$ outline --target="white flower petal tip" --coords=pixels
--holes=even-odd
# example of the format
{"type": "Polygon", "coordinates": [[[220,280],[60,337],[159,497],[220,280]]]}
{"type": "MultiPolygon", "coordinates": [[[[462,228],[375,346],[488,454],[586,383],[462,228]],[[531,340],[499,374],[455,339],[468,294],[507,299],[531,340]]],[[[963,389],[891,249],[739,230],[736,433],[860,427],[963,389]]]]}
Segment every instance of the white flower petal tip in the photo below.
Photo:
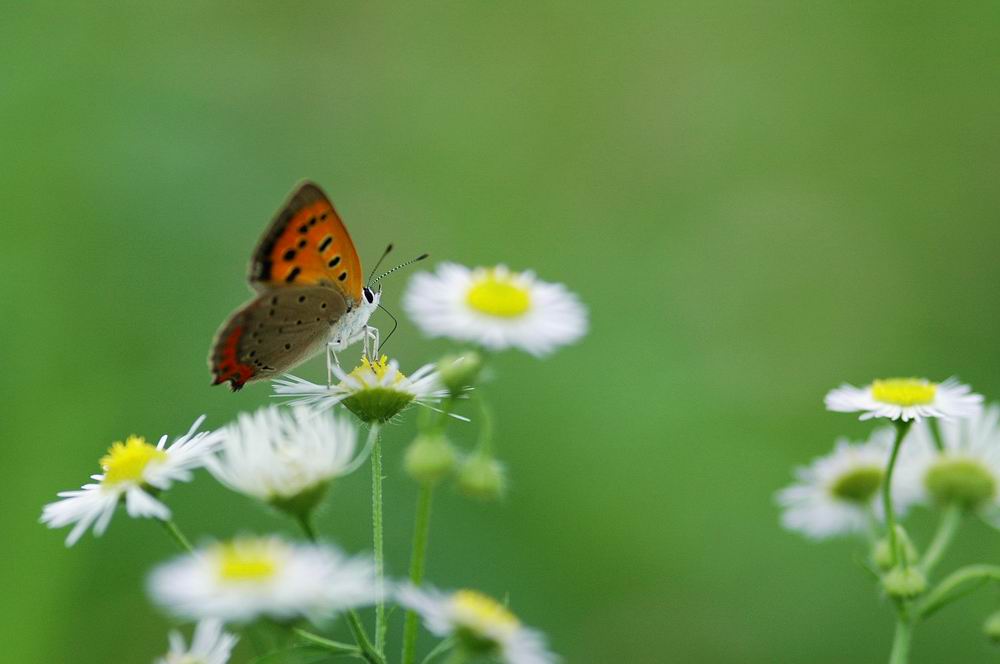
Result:
{"type": "Polygon", "coordinates": [[[210,472],[223,484],[234,490],[263,501],[281,505],[306,495],[321,497],[322,491],[329,482],[352,471],[352,461],[357,445],[358,429],[347,417],[337,416],[328,411],[317,412],[299,404],[291,408],[263,407],[252,413],[241,413],[234,422],[219,431],[221,442],[218,455],[209,466],[210,472]]]}
{"type": "Polygon", "coordinates": [[[238,641],[238,637],[224,631],[222,622],[214,619],[200,621],[196,626],[190,648],[186,646],[182,635],[176,631],[171,632],[169,636],[169,652],[163,657],[158,659],[156,664],[226,664],[229,660],[233,649],[238,641]]]}
{"type": "MultiPolygon", "coordinates": [[[[865,532],[884,516],[879,498],[882,482],[896,432],[891,426],[875,430],[865,443],[851,443],[844,439],[838,440],[831,454],[814,459],[810,465],[795,470],[796,482],[777,493],[776,500],[782,509],[781,522],[785,528],[816,540],[865,532]]],[[[918,499],[919,491],[908,469],[915,457],[904,442],[896,467],[892,489],[894,512],[901,518],[918,499]]]]}
{"type": "Polygon", "coordinates": [[[458,341],[474,343],[492,351],[517,348],[536,356],[548,355],[559,347],[576,342],[586,334],[588,326],[587,310],[575,295],[561,284],[542,282],[531,272],[512,272],[504,266],[471,269],[454,263],[443,263],[433,272],[418,273],[411,279],[404,296],[404,308],[415,323],[427,336],[451,338],[458,341]]]}
{"type": "Polygon", "coordinates": [[[231,542],[213,544],[160,565],[149,577],[148,588],[153,601],[171,614],[183,619],[212,619],[244,623],[263,617],[281,620],[303,617],[315,621],[321,621],[341,611],[370,604],[375,600],[374,565],[365,557],[348,557],[332,546],[321,544],[294,544],[277,537],[239,537],[231,542]]]}
{"type": "Polygon", "coordinates": [[[137,436],[131,436],[125,441],[114,443],[100,462],[104,472],[91,477],[96,482],[86,484],[79,490],[58,493],[60,499],[44,507],[40,521],[53,529],[73,525],[66,541],[67,547],[75,544],[86,531],[92,528],[95,536],[100,536],[106,530],[119,503],[124,502],[127,514],[134,518],[155,518],[163,520],[170,518],[170,511],[154,494],[168,489],[176,482],[189,482],[192,478],[192,471],[207,465],[220,440],[215,432],[196,432],[204,420],[204,416],[197,419],[187,433],[177,438],[168,446],[168,436],[162,436],[156,446],[137,436]]]}
{"type": "Polygon", "coordinates": [[[440,637],[455,637],[458,648],[466,649],[470,655],[489,654],[507,664],[553,664],[560,659],[549,651],[544,637],[540,632],[524,626],[504,605],[481,593],[471,590],[462,590],[446,593],[430,588],[418,588],[408,584],[399,587],[394,593],[399,604],[418,613],[429,631],[440,637]]]}
{"type": "Polygon", "coordinates": [[[967,417],[974,414],[981,408],[983,397],[972,392],[971,388],[951,378],[941,383],[915,378],[892,378],[874,381],[865,387],[857,387],[847,384],[830,391],[824,399],[827,410],[838,412],[859,412],[861,420],[880,418],[910,422],[932,417],[945,419],[967,417]]]}

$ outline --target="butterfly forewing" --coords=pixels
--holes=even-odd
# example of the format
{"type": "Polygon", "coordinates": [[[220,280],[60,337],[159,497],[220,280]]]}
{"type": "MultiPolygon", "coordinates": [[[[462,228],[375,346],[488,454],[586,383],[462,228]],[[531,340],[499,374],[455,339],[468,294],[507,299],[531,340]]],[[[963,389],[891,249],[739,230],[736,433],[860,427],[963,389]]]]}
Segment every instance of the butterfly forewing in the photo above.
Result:
{"type": "Polygon", "coordinates": [[[209,360],[215,384],[229,381],[233,390],[238,390],[248,381],[269,377],[289,370],[319,350],[328,339],[331,328],[347,310],[346,299],[338,290],[320,286],[289,286],[264,292],[234,313],[222,326],[217,334],[209,360]]]}
{"type": "Polygon", "coordinates": [[[251,263],[249,278],[253,287],[260,291],[279,286],[301,286],[324,285],[341,291],[352,304],[360,301],[363,278],[359,258],[349,234],[330,201],[316,184],[306,182],[299,187],[276,216],[256,248],[251,263]]]}

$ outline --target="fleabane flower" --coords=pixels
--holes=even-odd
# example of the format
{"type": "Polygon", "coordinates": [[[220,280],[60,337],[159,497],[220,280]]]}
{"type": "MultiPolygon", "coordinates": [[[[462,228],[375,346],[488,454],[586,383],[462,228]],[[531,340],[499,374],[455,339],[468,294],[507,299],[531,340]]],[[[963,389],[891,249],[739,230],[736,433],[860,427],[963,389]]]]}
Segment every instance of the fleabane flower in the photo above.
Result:
{"type": "MultiPolygon", "coordinates": [[[[882,518],[883,511],[879,496],[895,434],[893,427],[884,427],[873,432],[865,443],[853,443],[840,438],[831,453],[813,460],[810,465],[795,469],[796,482],[780,491],[775,498],[783,510],[781,520],[784,527],[814,539],[821,539],[868,530],[873,518],[882,518]]],[[[908,463],[909,453],[903,453],[897,463],[892,489],[894,511],[901,517],[918,498],[918,491],[901,468],[908,463]]]]}
{"type": "Polygon", "coordinates": [[[828,410],[839,412],[861,412],[860,419],[885,418],[892,420],[913,421],[931,417],[947,419],[972,415],[980,408],[983,399],[981,395],[972,393],[971,388],[951,378],[941,383],[935,383],[922,378],[891,378],[875,380],[869,385],[860,388],[847,384],[830,391],[824,400],[828,410]]]}
{"type": "Polygon", "coordinates": [[[549,354],[559,347],[577,341],[586,333],[588,325],[586,310],[577,297],[561,284],[542,282],[531,272],[513,272],[503,265],[471,269],[454,263],[442,263],[434,273],[419,273],[412,278],[404,296],[404,307],[417,326],[427,335],[474,343],[491,350],[518,348],[536,356],[549,354]]]}
{"type": "Polygon", "coordinates": [[[238,640],[236,636],[224,631],[222,621],[210,619],[201,621],[196,626],[190,648],[186,646],[183,636],[178,631],[172,631],[169,636],[169,651],[164,657],[157,659],[156,664],[226,664],[229,660],[233,648],[238,640]]]}
{"type": "Polygon", "coordinates": [[[234,490],[258,499],[298,516],[307,515],[323,496],[329,484],[334,478],[347,474],[358,466],[351,461],[357,444],[357,428],[347,417],[337,416],[328,411],[317,412],[302,406],[283,408],[263,407],[252,413],[241,413],[235,422],[220,430],[221,446],[218,454],[209,464],[209,470],[221,482],[234,490]]]}
{"type": "Polygon", "coordinates": [[[495,657],[507,664],[549,664],[558,661],[558,657],[550,652],[541,633],[523,626],[515,615],[494,599],[474,590],[460,590],[450,593],[406,585],[397,590],[397,600],[401,605],[418,613],[429,631],[440,637],[454,637],[458,646],[471,656],[482,655],[495,657]]]}
{"type": "Polygon", "coordinates": [[[374,600],[374,573],[372,563],[362,558],[349,558],[331,546],[319,544],[294,544],[277,537],[243,537],[228,542],[212,544],[163,564],[154,570],[149,579],[148,587],[153,600],[168,612],[180,618],[191,619],[217,618],[224,621],[249,622],[261,616],[280,620],[304,617],[317,621],[343,610],[369,604],[374,600]]]}
{"type": "Polygon", "coordinates": [[[191,481],[193,469],[204,466],[218,442],[218,437],[210,432],[195,433],[204,420],[204,415],[196,420],[188,432],[167,446],[168,436],[163,435],[155,446],[141,437],[131,436],[124,441],[115,442],[99,462],[104,472],[90,477],[96,482],[85,484],[81,489],[58,493],[61,499],[44,507],[41,521],[53,529],[75,524],[66,539],[67,546],[73,546],[91,525],[96,536],[100,536],[106,529],[118,504],[123,502],[129,516],[165,520],[170,518],[170,509],[154,497],[158,492],[168,489],[174,482],[191,481]]]}
{"type": "Polygon", "coordinates": [[[289,403],[302,405],[316,409],[330,408],[341,403],[363,421],[370,423],[385,423],[413,403],[433,408],[433,405],[449,394],[440,384],[434,365],[424,365],[408,376],[401,372],[397,361],[383,356],[375,362],[364,356],[360,364],[348,373],[335,366],[333,370],[340,383],[331,387],[315,384],[293,376],[287,376],[273,381],[276,396],[290,397],[289,403]]]}
{"type": "Polygon", "coordinates": [[[912,446],[915,457],[903,472],[907,473],[918,488],[920,501],[926,504],[954,505],[979,514],[995,527],[1000,527],[1000,405],[993,404],[969,418],[943,421],[939,425],[941,449],[936,446],[934,433],[926,422],[915,426],[907,445],[912,446]]]}

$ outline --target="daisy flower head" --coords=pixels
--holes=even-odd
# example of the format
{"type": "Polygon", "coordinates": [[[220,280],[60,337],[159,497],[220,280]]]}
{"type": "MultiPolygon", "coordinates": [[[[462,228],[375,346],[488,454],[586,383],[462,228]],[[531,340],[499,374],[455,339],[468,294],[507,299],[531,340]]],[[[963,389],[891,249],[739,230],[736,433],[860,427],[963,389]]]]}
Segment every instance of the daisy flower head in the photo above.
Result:
{"type": "Polygon", "coordinates": [[[182,635],[176,631],[172,631],[169,636],[169,651],[164,657],[157,659],[156,664],[226,664],[229,660],[233,648],[238,640],[235,635],[225,632],[221,621],[210,619],[199,622],[195,628],[190,649],[186,645],[182,635]]]}
{"type": "Polygon", "coordinates": [[[884,418],[906,422],[932,417],[944,419],[969,416],[979,409],[983,399],[981,395],[972,393],[971,388],[951,378],[941,383],[935,383],[923,378],[891,378],[876,380],[864,387],[857,387],[847,384],[830,391],[824,400],[828,410],[839,412],[861,412],[860,419],[884,418]]]}
{"type": "Polygon", "coordinates": [[[588,330],[587,312],[576,296],[561,284],[542,282],[531,272],[514,272],[504,266],[469,268],[453,263],[442,263],[434,273],[419,273],[412,278],[404,296],[404,306],[408,314],[425,334],[434,337],[445,337],[464,342],[472,342],[490,350],[518,348],[536,356],[547,355],[559,347],[579,340],[588,330]]]}
{"type": "MultiPolygon", "coordinates": [[[[779,492],[776,497],[778,504],[784,509],[780,520],[785,528],[817,540],[853,533],[863,532],[869,528],[873,518],[883,518],[883,508],[878,498],[895,435],[893,427],[876,429],[865,443],[852,443],[844,439],[838,440],[831,454],[814,459],[810,465],[795,469],[796,482],[779,492]]],[[[917,492],[912,482],[906,480],[902,467],[907,463],[905,454],[898,460],[892,488],[894,512],[901,517],[917,499],[917,492]]]]}
{"type": "Polygon", "coordinates": [[[374,573],[372,563],[362,558],[349,558],[331,546],[319,544],[293,544],[275,536],[238,538],[232,541],[212,544],[163,564],[154,570],[149,579],[148,588],[153,600],[168,612],[180,618],[248,622],[262,616],[280,620],[303,617],[318,621],[343,610],[369,604],[374,600],[374,573]]]}
{"type": "Polygon", "coordinates": [[[455,637],[458,646],[471,656],[484,655],[495,657],[506,664],[550,664],[558,661],[558,657],[548,650],[544,636],[539,632],[523,626],[515,615],[495,599],[473,590],[460,590],[450,593],[407,585],[397,590],[397,601],[405,607],[418,613],[429,631],[440,637],[455,637]]]}
{"type": "Polygon", "coordinates": [[[175,482],[189,482],[192,478],[192,471],[205,465],[218,442],[217,434],[209,432],[196,432],[204,420],[204,415],[196,420],[188,432],[168,445],[168,435],[163,435],[155,446],[139,436],[129,436],[126,440],[113,443],[104,457],[99,461],[104,473],[91,476],[94,482],[83,485],[82,489],[58,493],[60,499],[44,507],[41,521],[53,529],[74,524],[65,542],[71,547],[92,525],[95,536],[100,536],[107,528],[118,504],[123,503],[129,516],[165,520],[170,518],[170,509],[154,497],[158,492],[168,489],[175,482]]]}
{"type": "Polygon", "coordinates": [[[219,481],[234,490],[268,503],[296,515],[307,515],[321,498],[332,480],[355,469],[352,459],[357,443],[357,428],[347,417],[337,416],[329,411],[315,411],[302,406],[283,408],[273,406],[261,408],[252,413],[241,413],[236,421],[219,431],[221,442],[219,453],[209,464],[208,469],[219,481]]]}
{"type": "Polygon", "coordinates": [[[433,405],[449,394],[440,384],[434,365],[424,365],[408,376],[401,372],[397,361],[384,356],[375,362],[363,356],[360,364],[348,373],[334,365],[333,370],[340,383],[331,387],[315,384],[293,376],[287,376],[273,381],[276,396],[290,397],[289,402],[319,409],[331,408],[341,403],[361,420],[368,423],[386,423],[413,403],[433,408],[433,405]]]}
{"type": "Polygon", "coordinates": [[[918,489],[920,502],[927,504],[954,505],[977,513],[994,526],[1000,527],[1000,405],[992,404],[970,418],[940,421],[939,439],[926,422],[914,427],[911,444],[915,457],[905,470],[918,489]]]}

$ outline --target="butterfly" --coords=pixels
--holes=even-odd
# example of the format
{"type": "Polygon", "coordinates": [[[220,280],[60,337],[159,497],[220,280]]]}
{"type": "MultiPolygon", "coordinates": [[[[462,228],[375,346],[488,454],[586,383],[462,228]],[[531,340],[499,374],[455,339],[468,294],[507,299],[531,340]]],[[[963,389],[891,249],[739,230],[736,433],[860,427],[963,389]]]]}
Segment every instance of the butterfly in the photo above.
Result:
{"type": "Polygon", "coordinates": [[[306,181],[296,189],[274,218],[253,252],[248,281],[257,295],[227,318],[216,334],[209,357],[209,366],[216,386],[228,381],[233,391],[239,390],[248,382],[286,372],[327,347],[329,353],[339,351],[360,340],[373,341],[378,348],[378,331],[367,324],[380,302],[381,293],[364,284],[360,260],[346,228],[328,198],[317,185],[306,181]]]}

